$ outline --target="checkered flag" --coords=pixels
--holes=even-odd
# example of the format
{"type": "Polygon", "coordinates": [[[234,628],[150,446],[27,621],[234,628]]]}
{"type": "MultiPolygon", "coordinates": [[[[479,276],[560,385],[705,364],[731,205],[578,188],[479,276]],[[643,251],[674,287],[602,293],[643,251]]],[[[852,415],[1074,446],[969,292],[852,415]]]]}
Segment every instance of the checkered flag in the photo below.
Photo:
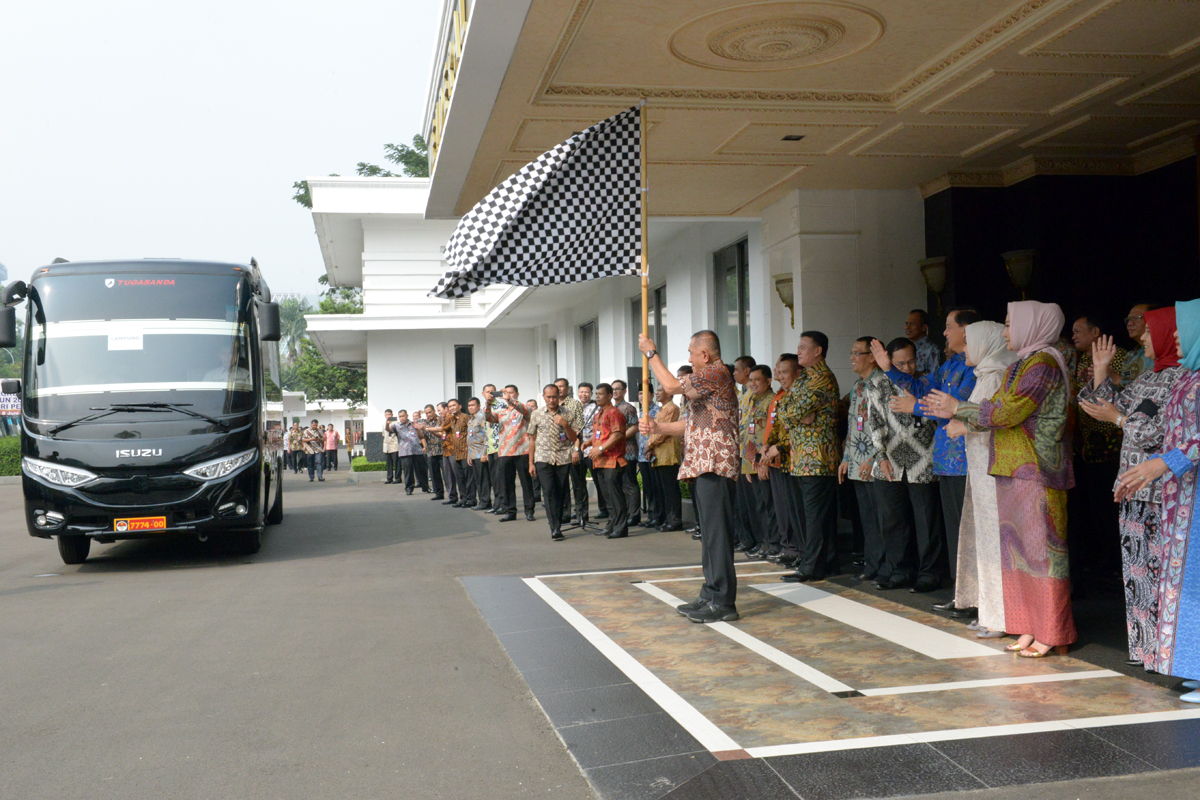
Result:
{"type": "Polygon", "coordinates": [[[429,296],[447,298],[462,297],[491,284],[534,286],[581,282],[605,277],[640,274],[641,244],[641,132],[638,106],[596,124],[550,150],[500,184],[464,216],[450,238],[444,256],[450,268],[429,296]]]}

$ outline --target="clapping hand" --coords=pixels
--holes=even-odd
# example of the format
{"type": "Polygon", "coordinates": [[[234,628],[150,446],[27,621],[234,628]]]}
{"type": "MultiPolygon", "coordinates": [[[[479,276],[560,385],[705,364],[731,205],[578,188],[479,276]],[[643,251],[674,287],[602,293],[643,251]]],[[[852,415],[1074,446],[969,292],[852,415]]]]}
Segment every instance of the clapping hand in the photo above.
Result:
{"type": "Polygon", "coordinates": [[[914,414],[916,403],[916,397],[905,392],[899,395],[894,396],[890,399],[888,405],[890,410],[894,413],[901,413],[914,414]]]}
{"type": "Polygon", "coordinates": [[[958,407],[958,400],[947,393],[937,390],[933,390],[920,401],[922,411],[925,415],[945,419],[952,419],[958,407]]]}
{"type": "Polygon", "coordinates": [[[946,435],[953,440],[964,436],[969,432],[965,424],[959,420],[950,420],[946,426],[946,435]]]}
{"type": "Polygon", "coordinates": [[[1116,354],[1116,347],[1112,336],[1106,335],[1102,335],[1092,342],[1092,348],[1093,364],[1098,372],[1107,372],[1116,354]]]}
{"type": "Polygon", "coordinates": [[[1118,408],[1112,403],[1105,400],[1101,399],[1094,402],[1079,400],[1079,408],[1094,419],[1104,422],[1115,423],[1120,416],[1118,408]]]}

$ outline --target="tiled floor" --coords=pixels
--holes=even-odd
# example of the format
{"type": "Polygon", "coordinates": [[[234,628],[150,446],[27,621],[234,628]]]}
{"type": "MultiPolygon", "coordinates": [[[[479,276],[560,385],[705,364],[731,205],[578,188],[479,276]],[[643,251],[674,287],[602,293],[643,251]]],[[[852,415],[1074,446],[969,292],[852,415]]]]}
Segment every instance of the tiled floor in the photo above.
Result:
{"type": "Polygon", "coordinates": [[[465,585],[583,771],[603,798],[693,798],[730,796],[828,798],[888,797],[1200,766],[1200,710],[1177,701],[1178,693],[1068,657],[1026,660],[1002,650],[1008,640],[979,641],[960,623],[832,583],[792,586],[779,583],[774,565],[747,562],[738,566],[740,622],[706,626],[689,623],[671,607],[695,596],[701,575],[697,566],[518,578],[468,578],[465,585]]]}

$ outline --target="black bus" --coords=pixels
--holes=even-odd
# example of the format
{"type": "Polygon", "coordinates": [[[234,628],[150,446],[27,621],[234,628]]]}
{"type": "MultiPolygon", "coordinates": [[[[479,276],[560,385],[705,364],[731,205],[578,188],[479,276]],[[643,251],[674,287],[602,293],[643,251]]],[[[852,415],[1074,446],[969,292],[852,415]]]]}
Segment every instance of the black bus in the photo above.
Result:
{"type": "Polygon", "coordinates": [[[3,392],[21,394],[21,468],[28,530],[33,537],[55,538],[65,563],[83,563],[92,543],[175,534],[220,535],[238,552],[253,553],[261,547],[264,525],[282,521],[283,426],[281,401],[278,346],[280,335],[279,309],[253,260],[247,265],[169,260],[57,263],[37,269],[28,285],[18,281],[5,288],[0,309],[0,347],[15,340],[16,305],[24,301],[26,327],[23,380],[4,380],[3,392]]]}

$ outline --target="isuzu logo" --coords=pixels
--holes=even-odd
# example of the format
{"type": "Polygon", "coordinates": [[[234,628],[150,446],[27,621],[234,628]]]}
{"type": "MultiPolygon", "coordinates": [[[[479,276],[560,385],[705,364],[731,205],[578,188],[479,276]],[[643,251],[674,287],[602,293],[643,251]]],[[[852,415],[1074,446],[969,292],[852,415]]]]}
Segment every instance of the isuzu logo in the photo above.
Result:
{"type": "Polygon", "coordinates": [[[115,285],[115,280],[111,278],[107,278],[109,279],[105,279],[105,284],[106,288],[111,288],[115,285]]]}
{"type": "Polygon", "coordinates": [[[156,457],[161,457],[163,452],[162,449],[119,449],[115,451],[117,458],[156,457]]]}

